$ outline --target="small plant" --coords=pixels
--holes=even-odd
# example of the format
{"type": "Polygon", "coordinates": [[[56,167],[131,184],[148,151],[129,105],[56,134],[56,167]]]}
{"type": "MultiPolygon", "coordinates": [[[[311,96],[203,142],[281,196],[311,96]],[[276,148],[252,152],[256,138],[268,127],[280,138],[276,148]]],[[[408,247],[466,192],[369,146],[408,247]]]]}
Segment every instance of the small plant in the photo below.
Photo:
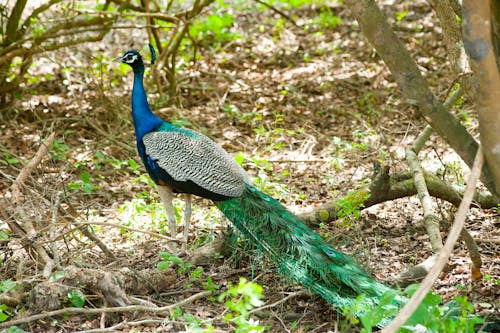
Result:
{"type": "Polygon", "coordinates": [[[454,162],[445,163],[444,166],[437,170],[436,174],[444,179],[447,179],[447,176],[451,176],[455,178],[454,181],[459,185],[464,185],[465,183],[465,179],[463,173],[462,167],[458,161],[452,161],[454,162]]]}
{"type": "Polygon", "coordinates": [[[224,14],[217,14],[209,15],[202,19],[195,20],[194,24],[189,27],[189,34],[195,39],[201,41],[216,48],[216,49],[220,47],[221,43],[229,42],[240,38],[240,35],[230,29],[232,27],[235,20],[232,14],[226,13],[224,14]]]}
{"type": "MultiPolygon", "coordinates": [[[[443,333],[471,333],[475,332],[474,327],[484,321],[480,317],[474,314],[473,306],[467,299],[467,297],[456,297],[454,301],[441,305],[442,300],[439,295],[429,292],[415,312],[410,318],[397,332],[404,333],[418,332],[443,333]]],[[[363,295],[358,296],[357,303],[350,307],[343,308],[346,319],[342,326],[349,326],[356,325],[360,323],[363,327],[360,332],[363,333],[368,333],[372,332],[372,328],[381,323],[387,323],[399,310],[397,299],[401,297],[401,293],[393,290],[383,293],[380,303],[372,309],[361,314],[357,317],[355,314],[360,312],[360,307],[365,296],[363,295]]],[[[404,294],[410,296],[418,289],[418,283],[405,288],[404,294]]]]}
{"type": "Polygon", "coordinates": [[[65,144],[64,140],[61,140],[57,139],[52,142],[50,149],[50,154],[53,159],[57,161],[65,159],[69,150],[69,147],[65,144]]]}
{"type": "Polygon", "coordinates": [[[74,182],[69,184],[67,188],[75,190],[77,189],[81,189],[84,193],[89,194],[93,191],[95,187],[92,185],[90,176],[88,172],[84,170],[81,174],[79,182],[74,182]]]}
{"type": "Polygon", "coordinates": [[[193,266],[190,262],[186,262],[180,258],[170,253],[166,252],[161,252],[160,251],[159,256],[162,260],[157,263],[157,269],[161,270],[165,270],[169,268],[173,265],[177,265],[177,272],[182,275],[186,274],[193,266]]]}
{"type": "Polygon", "coordinates": [[[399,22],[403,20],[409,13],[409,11],[405,10],[403,11],[397,12],[396,14],[396,18],[397,22],[399,22]]]}
{"type": "MultiPolygon", "coordinates": [[[[0,281],[0,294],[3,294],[2,295],[11,291],[16,290],[21,288],[22,287],[9,279],[9,280],[0,281]]],[[[7,320],[12,314],[12,313],[9,308],[6,304],[0,304],[0,322],[3,322],[7,320]]]]}
{"type": "Polygon", "coordinates": [[[251,318],[249,311],[255,307],[263,305],[262,296],[262,286],[256,283],[247,281],[245,278],[240,278],[238,285],[230,285],[227,291],[223,293],[219,296],[219,302],[225,301],[226,308],[229,312],[224,316],[224,320],[229,323],[233,323],[236,325],[235,332],[240,333],[251,333],[264,332],[265,328],[260,325],[259,322],[251,318]]]}
{"type": "Polygon", "coordinates": [[[357,190],[353,191],[350,191],[345,197],[338,200],[337,202],[338,208],[337,215],[340,221],[342,226],[349,228],[353,227],[352,226],[352,221],[359,218],[361,209],[364,207],[364,203],[369,196],[369,192],[362,190],[357,190]]]}
{"type": "Polygon", "coordinates": [[[12,314],[9,309],[7,305],[5,304],[0,304],[0,322],[3,322],[7,320],[12,314]]]}
{"type": "Polygon", "coordinates": [[[203,287],[205,290],[214,292],[220,288],[220,286],[214,283],[212,278],[210,277],[208,277],[206,281],[203,283],[203,287]]]}
{"type": "Polygon", "coordinates": [[[342,22],[341,18],[340,18],[333,14],[331,10],[329,8],[325,7],[320,13],[313,21],[314,24],[318,25],[319,28],[324,29],[331,29],[335,28],[341,24],[342,22]]]}
{"type": "Polygon", "coordinates": [[[5,151],[3,154],[4,157],[0,162],[7,165],[15,165],[20,163],[20,161],[16,158],[12,156],[7,152],[5,151]]]}
{"type": "Polygon", "coordinates": [[[82,293],[82,292],[76,289],[74,289],[69,292],[66,299],[71,305],[75,307],[82,308],[85,302],[85,297],[82,293]]]}

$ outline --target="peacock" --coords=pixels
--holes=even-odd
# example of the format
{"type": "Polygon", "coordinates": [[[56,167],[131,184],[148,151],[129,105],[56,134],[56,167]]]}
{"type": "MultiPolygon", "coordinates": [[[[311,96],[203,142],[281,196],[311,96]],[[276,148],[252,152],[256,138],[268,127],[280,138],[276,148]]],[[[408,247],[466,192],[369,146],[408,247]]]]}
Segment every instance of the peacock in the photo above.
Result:
{"type": "MultiPolygon", "coordinates": [[[[133,69],[134,77],[131,102],[133,119],[138,153],[149,175],[156,184],[161,198],[165,206],[171,232],[175,234],[175,218],[172,202],[172,193],[183,193],[187,199],[184,217],[185,228],[184,235],[186,239],[190,216],[190,194],[210,199],[233,225],[274,263],[282,275],[301,284],[322,297],[341,311],[346,307],[355,308],[355,314],[360,315],[365,314],[379,304],[385,292],[395,292],[392,288],[376,280],[359,264],[350,256],[336,250],[276,200],[252,186],[249,177],[228,153],[213,141],[201,133],[174,125],[161,119],[153,113],[148,103],[143,82],[145,67],[141,54],[136,50],[128,50],[119,60],[133,69]]],[[[396,296],[387,306],[398,309],[408,300],[402,296],[396,296]]],[[[379,326],[387,325],[389,318],[378,322],[379,326]]]]}

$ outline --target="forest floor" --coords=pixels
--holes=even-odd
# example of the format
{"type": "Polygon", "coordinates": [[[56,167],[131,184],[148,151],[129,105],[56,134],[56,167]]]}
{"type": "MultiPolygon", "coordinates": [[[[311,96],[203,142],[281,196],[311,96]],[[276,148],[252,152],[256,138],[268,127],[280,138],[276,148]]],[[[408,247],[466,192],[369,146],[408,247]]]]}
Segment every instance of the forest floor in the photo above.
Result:
{"type": "MultiPolygon", "coordinates": [[[[240,34],[240,38],[216,47],[209,39],[200,43],[198,53],[203,56],[195,62],[186,62],[178,74],[181,107],[168,107],[151,80],[146,83],[151,105],[163,118],[207,134],[228,151],[243,158],[243,166],[253,178],[257,186],[278,199],[295,213],[302,213],[370,183],[375,160],[391,167],[391,171],[407,171],[404,150],[424,128],[423,120],[416,120],[413,108],[404,102],[385,65],[368,44],[346,8],[338,5],[330,10],[343,21],[335,28],[318,19],[319,9],[296,9],[293,13],[297,26],[270,11],[234,11],[235,23],[232,29],[240,34]]],[[[147,37],[140,31],[132,32],[111,33],[104,42],[43,55],[30,72],[33,77],[11,115],[0,124],[2,144],[0,195],[7,196],[11,182],[49,134],[56,133],[51,155],[38,166],[25,189],[25,212],[40,231],[54,227],[57,234],[46,246],[57,253],[62,267],[73,266],[111,271],[127,267],[134,271],[155,267],[160,260],[158,254],[173,247],[172,243],[139,231],[161,232],[166,224],[163,208],[136,155],[129,104],[132,74],[110,60],[129,48],[141,48],[145,57],[150,57],[143,47],[147,37]],[[55,213],[53,207],[57,201],[75,210],[74,222],[94,222],[94,232],[116,256],[115,261],[55,213]],[[120,225],[140,230],[136,232],[104,224],[120,225]]],[[[384,203],[362,210],[359,217],[348,216],[317,229],[338,249],[352,255],[380,280],[391,282],[403,271],[429,257],[431,249],[422,221],[422,209],[416,196],[384,203]]],[[[468,252],[463,244],[457,245],[447,268],[433,287],[447,301],[458,295],[466,295],[480,313],[500,313],[500,244],[487,241],[500,237],[500,225],[498,211],[472,207],[465,226],[478,243],[483,262],[483,280],[471,282],[468,252]]],[[[196,278],[180,272],[167,289],[141,297],[160,306],[175,303],[203,290],[208,277],[223,291],[243,277],[262,285],[265,304],[273,304],[301,289],[276,275],[271,264],[242,247],[230,256],[213,258],[196,278]]],[[[420,67],[436,95],[443,99],[454,84],[436,19],[426,2],[418,1],[384,7],[395,29],[420,67]],[[398,12],[406,16],[397,21],[398,12]]],[[[323,332],[340,330],[343,319],[320,297],[300,293],[275,306],[254,313],[250,316],[272,332],[323,332]]],[[[179,332],[195,322],[217,318],[210,322],[219,332],[234,329],[220,317],[227,311],[224,303],[203,298],[181,307],[182,311],[163,323],[135,327],[136,331],[179,332]]],[[[126,320],[165,319],[148,312],[120,315],[72,315],[66,318],[48,318],[20,326],[29,331],[68,332],[115,325],[126,320]]],[[[2,243],[0,273],[1,281],[10,280],[32,286],[44,280],[41,270],[23,249],[20,240],[11,239],[2,243]]],[[[426,170],[437,173],[453,184],[464,184],[469,170],[439,137],[432,136],[419,156],[426,170]]],[[[189,252],[225,232],[228,224],[206,199],[195,198],[189,252]]],[[[478,137],[476,114],[470,101],[465,98],[453,111],[473,134],[478,137]]],[[[436,199],[435,204],[444,221],[453,216],[453,208],[447,203],[436,199]]],[[[102,306],[101,297],[88,290],[85,297],[89,308],[102,306]]],[[[24,296],[24,307],[30,313],[31,300],[24,296]]],[[[180,218],[183,204],[179,197],[176,203],[180,218]]],[[[7,234],[7,226],[2,222],[0,229],[7,234]]],[[[442,225],[444,238],[448,226],[442,225]]]]}

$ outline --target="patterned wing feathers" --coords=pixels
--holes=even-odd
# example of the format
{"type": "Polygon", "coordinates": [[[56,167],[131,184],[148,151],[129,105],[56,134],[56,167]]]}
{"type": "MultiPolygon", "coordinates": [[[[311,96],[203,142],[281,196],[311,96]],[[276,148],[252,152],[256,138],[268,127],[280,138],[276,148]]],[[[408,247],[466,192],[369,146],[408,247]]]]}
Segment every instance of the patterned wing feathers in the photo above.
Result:
{"type": "Polygon", "coordinates": [[[227,196],[236,197],[241,195],[244,189],[245,183],[248,182],[248,177],[243,170],[226,151],[208,138],[201,134],[194,132],[190,132],[189,135],[179,131],[174,131],[162,132],[158,131],[146,134],[143,138],[143,142],[145,146],[146,152],[152,159],[157,161],[157,164],[173,178],[177,181],[191,181],[200,186],[215,193],[227,196]]]}

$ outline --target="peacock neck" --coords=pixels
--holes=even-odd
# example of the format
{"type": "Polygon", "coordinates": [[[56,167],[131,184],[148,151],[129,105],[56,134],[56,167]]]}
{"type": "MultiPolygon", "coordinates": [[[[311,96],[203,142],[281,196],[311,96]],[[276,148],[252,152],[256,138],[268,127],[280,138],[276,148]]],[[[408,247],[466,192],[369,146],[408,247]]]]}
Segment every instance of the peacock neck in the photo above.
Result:
{"type": "Polygon", "coordinates": [[[144,68],[141,66],[143,68],[134,68],[134,80],[132,94],[132,114],[135,130],[136,140],[141,141],[144,135],[158,128],[163,122],[160,118],[153,114],[147,100],[147,98],[143,83],[144,68]]]}

